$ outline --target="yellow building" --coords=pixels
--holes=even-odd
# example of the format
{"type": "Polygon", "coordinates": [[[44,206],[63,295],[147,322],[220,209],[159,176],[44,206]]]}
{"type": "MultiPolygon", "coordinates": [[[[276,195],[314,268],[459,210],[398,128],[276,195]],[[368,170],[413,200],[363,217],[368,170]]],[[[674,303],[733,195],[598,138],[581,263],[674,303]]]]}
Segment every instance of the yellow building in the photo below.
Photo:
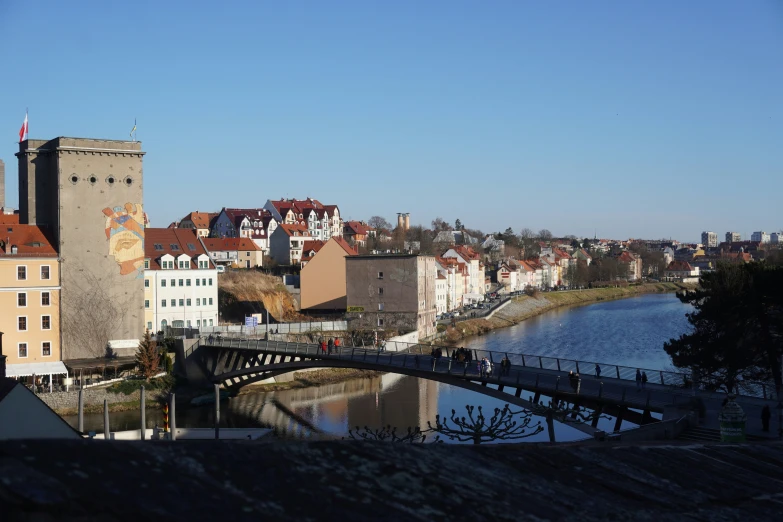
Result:
{"type": "Polygon", "coordinates": [[[61,359],[60,324],[60,281],[59,258],[45,229],[33,225],[3,224],[0,236],[0,311],[0,330],[3,334],[2,341],[2,352],[7,358],[7,377],[41,377],[44,383],[52,383],[52,377],[67,373],[61,359]]]}

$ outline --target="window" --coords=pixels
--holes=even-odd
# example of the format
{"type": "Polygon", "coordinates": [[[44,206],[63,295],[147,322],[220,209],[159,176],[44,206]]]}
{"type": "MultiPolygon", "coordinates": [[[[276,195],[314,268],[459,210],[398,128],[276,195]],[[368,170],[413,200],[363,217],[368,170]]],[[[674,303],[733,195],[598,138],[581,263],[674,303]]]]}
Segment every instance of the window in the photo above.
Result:
{"type": "Polygon", "coordinates": [[[379,295],[383,295],[384,293],[384,289],[381,287],[379,287],[378,291],[379,295]]]}
{"type": "Polygon", "coordinates": [[[384,305],[383,303],[379,303],[378,305],[378,309],[379,311],[383,311],[384,309],[384,305]]]}
{"type": "Polygon", "coordinates": [[[27,358],[28,355],[27,350],[27,343],[19,343],[18,346],[18,357],[21,358],[27,358]]]}
{"type": "Polygon", "coordinates": [[[167,302],[164,298],[162,301],[161,299],[161,307],[163,308],[167,306],[167,302]]]}
{"type": "Polygon", "coordinates": [[[42,317],[41,315],[41,329],[44,330],[50,330],[51,328],[51,316],[47,315],[43,315],[42,317]]]}
{"type": "Polygon", "coordinates": [[[249,257],[250,256],[250,252],[246,252],[246,256],[249,257]]]}
{"type": "Polygon", "coordinates": [[[179,245],[177,244],[172,244],[174,243],[170,244],[170,249],[173,251],[179,251],[179,245]]]}
{"type": "Polygon", "coordinates": [[[152,322],[147,322],[147,330],[152,330],[152,322]]]}
{"type": "Polygon", "coordinates": [[[195,245],[191,243],[187,243],[189,250],[194,251],[196,250],[195,245]]]}
{"type": "Polygon", "coordinates": [[[212,305],[213,303],[213,298],[209,298],[209,305],[212,305]]]}
{"type": "Polygon", "coordinates": [[[47,357],[51,356],[51,342],[42,342],[42,356],[47,357]]]}
{"type": "Polygon", "coordinates": [[[384,324],[384,320],[380,318],[378,318],[377,325],[378,326],[383,326],[384,324]]]}
{"type": "Polygon", "coordinates": [[[213,282],[212,278],[209,278],[208,281],[209,286],[212,286],[213,282]]]}
{"type": "Polygon", "coordinates": [[[184,306],[184,299],[179,299],[179,305],[180,307],[184,306]]]}
{"type": "Polygon", "coordinates": [[[145,260],[144,264],[144,268],[147,269],[149,269],[149,260],[145,260]]]}
{"type": "Polygon", "coordinates": [[[144,286],[145,288],[149,288],[150,287],[149,280],[150,279],[145,279],[144,282],[144,286]]]}
{"type": "Polygon", "coordinates": [[[18,266],[17,269],[17,280],[26,280],[26,266],[18,266]]]}
{"type": "Polygon", "coordinates": [[[163,248],[162,244],[155,243],[154,245],[154,249],[157,251],[163,251],[163,248]]]}
{"type": "Polygon", "coordinates": [[[178,281],[178,285],[181,287],[183,287],[184,286],[183,281],[183,279],[179,279],[178,281]]]}
{"type": "Polygon", "coordinates": [[[50,306],[50,293],[48,292],[42,292],[41,295],[41,306],[50,306]]]}
{"type": "Polygon", "coordinates": [[[186,306],[191,306],[191,299],[189,298],[187,299],[186,300],[186,306]]]}
{"type": "Polygon", "coordinates": [[[172,287],[176,287],[176,281],[175,279],[171,279],[170,282],[170,286],[172,287]]]}
{"type": "Polygon", "coordinates": [[[145,300],[145,309],[149,309],[150,305],[150,301],[149,300],[145,300]]]}
{"type": "Polygon", "coordinates": [[[378,272],[378,279],[383,279],[383,272],[378,272]]]}
{"type": "Polygon", "coordinates": [[[201,300],[200,298],[196,298],[196,306],[200,306],[201,304],[201,300]]]}
{"type": "Polygon", "coordinates": [[[186,323],[188,328],[192,327],[191,326],[191,320],[187,320],[186,323]]]}
{"type": "Polygon", "coordinates": [[[197,319],[196,322],[196,326],[199,327],[201,326],[201,320],[197,319]]]}
{"type": "Polygon", "coordinates": [[[50,278],[50,268],[48,265],[44,265],[40,267],[40,279],[43,280],[49,280],[50,278]]]}
{"type": "Polygon", "coordinates": [[[18,319],[18,331],[27,331],[27,317],[25,316],[19,316],[18,319]]]}
{"type": "Polygon", "coordinates": [[[161,287],[166,287],[166,281],[167,280],[163,279],[161,281],[161,287]]]}
{"type": "Polygon", "coordinates": [[[186,261],[181,261],[183,260],[179,261],[179,267],[180,269],[184,269],[188,268],[188,262],[186,261]]]}
{"type": "Polygon", "coordinates": [[[213,319],[209,319],[209,326],[213,326],[213,319]]]}
{"type": "Polygon", "coordinates": [[[202,286],[207,286],[206,281],[207,281],[206,278],[202,278],[202,286]]]}
{"type": "Polygon", "coordinates": [[[170,306],[172,307],[176,307],[176,299],[170,299],[170,306]]]}
{"type": "Polygon", "coordinates": [[[189,287],[191,286],[191,279],[187,279],[186,282],[186,286],[189,287]]]}
{"type": "Polygon", "coordinates": [[[200,286],[200,279],[197,278],[195,281],[196,282],[196,286],[200,286]]]}
{"type": "Polygon", "coordinates": [[[18,293],[17,296],[17,306],[20,307],[25,307],[27,306],[26,293],[18,293]]]}

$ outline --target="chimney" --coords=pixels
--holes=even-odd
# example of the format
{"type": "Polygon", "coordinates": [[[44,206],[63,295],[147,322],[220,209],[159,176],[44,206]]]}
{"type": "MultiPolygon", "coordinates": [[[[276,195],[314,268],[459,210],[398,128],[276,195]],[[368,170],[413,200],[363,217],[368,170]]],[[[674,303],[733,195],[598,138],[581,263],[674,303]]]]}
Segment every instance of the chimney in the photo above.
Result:
{"type": "Polygon", "coordinates": [[[3,353],[3,343],[2,339],[4,334],[0,331],[0,379],[6,378],[6,357],[3,353]]]}
{"type": "Polygon", "coordinates": [[[404,218],[402,213],[397,213],[398,217],[397,224],[398,228],[404,231],[405,230],[404,225],[404,218]]]}
{"type": "Polygon", "coordinates": [[[404,216],[404,230],[406,231],[410,229],[410,215],[409,213],[405,213],[404,216]]]}

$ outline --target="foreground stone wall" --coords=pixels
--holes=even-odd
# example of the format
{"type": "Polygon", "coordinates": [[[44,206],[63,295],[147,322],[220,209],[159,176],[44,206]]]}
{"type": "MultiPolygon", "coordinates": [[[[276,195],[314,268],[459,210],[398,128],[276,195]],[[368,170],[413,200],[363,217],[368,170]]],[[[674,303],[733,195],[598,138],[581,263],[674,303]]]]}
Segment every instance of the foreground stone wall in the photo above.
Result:
{"type": "MultiPolygon", "coordinates": [[[[129,402],[140,402],[140,395],[139,391],[127,395],[120,393],[109,393],[106,388],[84,389],[84,402],[85,406],[96,405],[102,405],[105,399],[110,404],[129,402]]],[[[52,409],[59,412],[64,410],[77,409],[78,405],[78,390],[73,390],[66,392],[42,393],[37,396],[52,409]]],[[[146,391],[146,401],[156,400],[158,396],[157,392],[153,391],[146,391]]]]}

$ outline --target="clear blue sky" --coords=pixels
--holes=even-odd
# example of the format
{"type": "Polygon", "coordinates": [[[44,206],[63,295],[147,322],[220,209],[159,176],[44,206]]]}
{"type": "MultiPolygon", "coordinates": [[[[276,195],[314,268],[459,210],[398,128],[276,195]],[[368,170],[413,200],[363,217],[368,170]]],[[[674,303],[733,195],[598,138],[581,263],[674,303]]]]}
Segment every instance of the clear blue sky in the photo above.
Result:
{"type": "Polygon", "coordinates": [[[6,162],[9,205],[17,204],[15,140],[28,106],[32,138],[68,136],[126,139],[136,117],[145,156],[145,205],[154,226],[165,226],[190,211],[261,205],[269,198],[310,196],[339,205],[345,218],[364,219],[379,213],[391,221],[399,211],[410,212],[413,224],[428,224],[437,216],[487,231],[549,228],[556,235],[616,237],[671,237],[697,241],[701,230],[753,232],[783,229],[783,4],[780,0],[623,2],[443,1],[347,2],[109,1],[0,0],[0,129],[4,129],[0,157],[6,162]]]}

